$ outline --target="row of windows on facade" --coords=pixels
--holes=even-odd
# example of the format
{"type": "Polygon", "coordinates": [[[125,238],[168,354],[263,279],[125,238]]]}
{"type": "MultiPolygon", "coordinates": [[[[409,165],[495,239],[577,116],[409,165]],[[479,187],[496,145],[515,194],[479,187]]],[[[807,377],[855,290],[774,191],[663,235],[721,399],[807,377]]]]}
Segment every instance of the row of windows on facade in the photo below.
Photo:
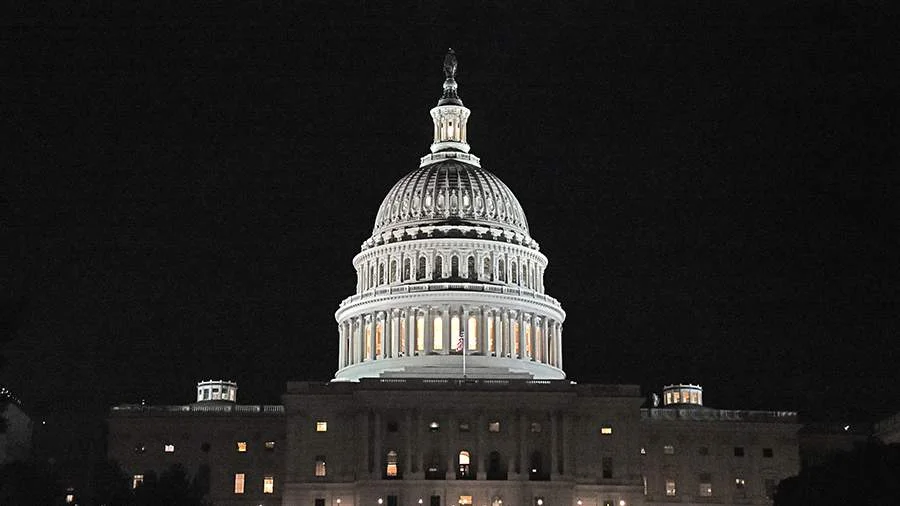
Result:
{"type": "MultiPolygon", "coordinates": [[[[487,480],[507,480],[506,464],[499,452],[494,451],[489,454],[485,473],[487,480]]],[[[475,479],[472,454],[467,450],[462,450],[457,454],[455,477],[460,480],[468,480],[475,479]]],[[[536,451],[531,453],[527,472],[530,480],[548,480],[549,476],[544,465],[543,455],[536,451]]],[[[383,478],[388,479],[402,478],[398,452],[390,449],[385,455],[383,471],[383,478]]],[[[435,454],[426,468],[424,474],[426,479],[445,479],[445,472],[441,466],[442,459],[435,454]]],[[[314,463],[314,477],[327,477],[327,461],[325,455],[316,455],[314,463]]],[[[601,457],[601,474],[603,479],[610,479],[614,477],[612,457],[601,457]]]]}
{"type": "MultiPolygon", "coordinates": [[[[235,446],[236,452],[243,453],[248,451],[248,441],[236,441],[235,446]]],[[[175,453],[176,447],[174,443],[163,443],[163,453],[175,453]]],[[[268,451],[273,451],[276,445],[275,441],[271,440],[263,442],[263,448],[268,451]]],[[[146,446],[142,444],[134,446],[135,453],[141,454],[146,452],[146,446]]],[[[211,444],[207,442],[202,443],[200,448],[204,453],[209,452],[211,448],[211,444]]]]}
{"type": "MultiPolygon", "coordinates": [[[[234,494],[244,494],[247,483],[246,473],[234,473],[234,494]]],[[[275,487],[275,480],[273,475],[264,475],[262,483],[262,492],[265,494],[273,494],[275,487]]],[[[132,488],[136,489],[142,485],[144,481],[144,474],[135,474],[132,478],[132,488]]]]}
{"type": "Polygon", "coordinates": [[[412,259],[408,258],[403,259],[402,269],[398,272],[398,259],[392,259],[386,272],[385,261],[377,262],[377,272],[375,262],[369,262],[359,273],[359,287],[362,291],[386,284],[445,279],[465,279],[470,281],[507,282],[536,290],[541,290],[542,270],[530,261],[520,261],[518,267],[515,260],[507,262],[502,258],[498,258],[495,266],[490,257],[483,257],[480,274],[476,266],[475,256],[467,256],[464,273],[460,268],[460,257],[451,255],[449,272],[444,272],[444,255],[436,255],[430,266],[425,256],[418,256],[415,278],[412,274],[412,259]],[[497,276],[492,275],[496,272],[497,276]]]}
{"type": "MultiPolygon", "coordinates": [[[[488,422],[486,427],[488,432],[495,433],[501,432],[501,422],[497,420],[492,420],[488,422]]],[[[328,432],[328,424],[327,420],[315,420],[315,432],[328,432]]],[[[394,421],[389,421],[386,425],[387,432],[395,433],[399,431],[399,424],[394,421]]],[[[529,431],[533,433],[538,433],[542,432],[543,428],[542,424],[538,422],[531,422],[529,431]]],[[[441,427],[439,421],[433,420],[428,425],[429,432],[439,432],[441,427]]],[[[467,422],[460,422],[457,429],[461,432],[471,432],[471,425],[467,422]]],[[[610,426],[601,426],[598,432],[602,435],[613,435],[613,428],[610,426]]]]}
{"type": "MultiPolygon", "coordinates": [[[[742,457],[746,456],[746,449],[742,446],[736,446],[732,448],[734,457],[742,457]]],[[[663,455],[675,455],[675,445],[663,445],[663,455]]],[[[774,457],[774,452],[773,448],[762,448],[762,457],[766,458],[770,458],[774,457]]],[[[701,456],[709,456],[709,446],[701,446],[697,448],[697,454],[701,456]]],[[[641,448],[641,454],[646,456],[646,448],[641,448]]]]}
{"type": "MultiPolygon", "coordinates": [[[[555,364],[556,342],[554,324],[536,315],[525,315],[521,324],[514,316],[507,322],[500,320],[495,324],[495,317],[486,316],[486,350],[481,349],[479,337],[479,317],[471,315],[467,318],[454,315],[449,318],[449,333],[445,332],[444,318],[439,315],[431,315],[431,344],[429,352],[452,351],[445,348],[445,340],[458,336],[455,351],[483,352],[493,354],[497,352],[497,336],[508,336],[509,342],[506,357],[530,358],[540,362],[555,364]],[[467,334],[461,333],[464,318],[467,334]],[[541,322],[547,323],[546,330],[541,322]]],[[[386,322],[376,314],[355,320],[343,331],[344,355],[346,364],[370,360],[385,353],[386,322]],[[360,357],[354,357],[352,345],[360,325],[364,326],[363,335],[364,340],[359,349],[360,357]],[[371,318],[375,318],[374,325],[369,325],[371,318]]],[[[407,317],[392,317],[389,340],[397,342],[396,356],[407,355],[407,317]]],[[[413,353],[426,352],[426,316],[420,313],[415,318],[415,334],[409,345],[414,347],[413,353]]]]}
{"type": "MultiPolygon", "coordinates": [[[[387,495],[386,498],[379,497],[376,502],[380,506],[398,506],[398,496],[394,495],[387,495]]],[[[460,506],[468,506],[474,504],[473,495],[459,495],[456,504],[460,506]]],[[[605,499],[601,502],[603,506],[627,506],[627,502],[623,499],[605,499]]],[[[431,495],[429,502],[429,506],[441,506],[441,495],[431,495]]],[[[503,500],[501,496],[493,496],[491,499],[491,506],[503,506],[503,500]]],[[[543,496],[534,496],[532,503],[536,506],[544,506],[545,502],[543,496]]],[[[326,498],[314,498],[314,506],[326,506],[326,498]]],[[[342,503],[342,498],[338,497],[334,501],[334,506],[340,506],[342,503]]],[[[575,501],[577,506],[583,506],[583,502],[580,498],[575,501]]],[[[424,503],[423,498],[418,498],[417,505],[422,506],[424,503]]]]}
{"type": "MultiPolygon", "coordinates": [[[[713,497],[712,476],[708,473],[701,473],[698,477],[698,482],[697,495],[701,497],[713,497]]],[[[670,477],[665,479],[665,495],[669,497],[676,497],[679,493],[676,479],[670,477]]],[[[744,477],[736,477],[734,480],[734,487],[733,494],[738,495],[746,495],[748,483],[744,477]]],[[[776,479],[764,479],[765,497],[772,498],[777,484],[776,479]]],[[[646,493],[646,477],[645,479],[645,495],[646,493]]]]}

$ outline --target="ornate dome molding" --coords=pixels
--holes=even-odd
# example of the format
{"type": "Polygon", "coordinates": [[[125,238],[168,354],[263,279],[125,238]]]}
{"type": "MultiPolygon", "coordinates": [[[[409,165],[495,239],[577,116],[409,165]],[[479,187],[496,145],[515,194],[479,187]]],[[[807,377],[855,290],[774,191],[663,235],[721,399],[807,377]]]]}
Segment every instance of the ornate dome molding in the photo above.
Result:
{"type": "Polygon", "coordinates": [[[451,237],[454,230],[461,237],[476,237],[499,240],[538,249],[538,244],[530,237],[525,213],[512,191],[494,174],[484,169],[458,161],[444,161],[427,165],[409,173],[394,185],[383,201],[377,214],[371,238],[363,244],[362,250],[381,244],[421,237],[451,237]]]}

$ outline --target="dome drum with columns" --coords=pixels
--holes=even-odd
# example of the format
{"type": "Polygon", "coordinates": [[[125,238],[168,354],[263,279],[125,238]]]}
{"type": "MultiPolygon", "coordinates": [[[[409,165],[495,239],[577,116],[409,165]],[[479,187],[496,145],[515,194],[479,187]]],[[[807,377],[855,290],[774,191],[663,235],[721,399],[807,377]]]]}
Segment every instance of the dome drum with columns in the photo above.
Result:
{"type": "Polygon", "coordinates": [[[510,189],[495,175],[481,167],[479,159],[468,153],[467,124],[470,113],[457,95],[456,60],[451,50],[445,61],[444,93],[431,114],[435,126],[431,153],[421,159],[419,168],[406,175],[391,189],[378,210],[373,232],[353,261],[358,280],[356,294],[344,300],[336,313],[339,333],[339,367],[334,381],[356,381],[362,378],[439,377],[562,379],[562,324],[566,316],[558,301],[544,293],[543,275],[548,261],[530,235],[523,209],[510,189]]]}

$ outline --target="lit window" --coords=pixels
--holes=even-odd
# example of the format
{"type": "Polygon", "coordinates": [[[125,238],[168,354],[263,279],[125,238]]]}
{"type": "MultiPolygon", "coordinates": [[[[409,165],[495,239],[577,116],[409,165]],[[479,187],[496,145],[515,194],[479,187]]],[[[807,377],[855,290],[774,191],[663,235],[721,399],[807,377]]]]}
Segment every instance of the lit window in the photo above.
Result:
{"type": "Polygon", "coordinates": [[[458,504],[461,506],[468,506],[473,504],[473,497],[470,495],[463,495],[459,496],[458,504]]]}
{"type": "Polygon", "coordinates": [[[245,441],[238,441],[237,440],[236,445],[237,452],[241,452],[242,453],[247,451],[247,442],[245,441]]]}
{"type": "Polygon", "coordinates": [[[274,476],[265,476],[263,486],[263,494],[274,494],[274,476]]]}
{"type": "Polygon", "coordinates": [[[665,455],[674,455],[675,451],[673,445],[665,445],[663,449],[665,455]]]}
{"type": "Polygon", "coordinates": [[[711,475],[707,473],[705,473],[700,475],[699,482],[699,488],[698,492],[699,496],[704,497],[711,497],[712,495],[711,475]]]}
{"type": "Polygon", "coordinates": [[[771,448],[763,448],[763,457],[766,458],[772,458],[774,454],[773,449],[771,448]]]}
{"type": "Polygon", "coordinates": [[[442,317],[436,317],[433,321],[433,345],[432,349],[435,351],[443,350],[443,321],[442,317]]]}
{"type": "Polygon", "coordinates": [[[542,431],[542,427],[540,423],[536,422],[532,422],[531,425],[531,429],[530,429],[532,433],[539,433],[542,431]]]}
{"type": "Polygon", "coordinates": [[[327,432],[328,429],[327,425],[327,421],[323,420],[320,420],[316,421],[316,432],[327,432]]]}
{"type": "Polygon", "coordinates": [[[665,484],[666,488],[665,493],[666,491],[666,496],[675,496],[676,494],[676,483],[674,479],[666,479],[665,484]]]}
{"type": "Polygon", "coordinates": [[[173,444],[165,444],[164,447],[164,452],[167,453],[174,453],[175,451],[175,445],[173,444]]]}
{"type": "Polygon", "coordinates": [[[738,477],[739,478],[735,478],[735,487],[738,489],[743,489],[745,486],[745,479],[738,477]]]}
{"type": "Polygon", "coordinates": [[[500,422],[498,421],[490,421],[488,425],[489,432],[495,433],[499,433],[500,431],[500,422]]]}
{"type": "Polygon", "coordinates": [[[737,457],[743,457],[745,452],[743,447],[734,447],[734,456],[737,457]]]}
{"type": "Polygon", "coordinates": [[[394,478],[398,476],[398,455],[396,451],[391,450],[387,453],[386,464],[386,468],[385,472],[386,476],[390,478],[394,478]]]}
{"type": "Polygon", "coordinates": [[[234,476],[234,494],[244,494],[245,473],[236,473],[234,476]]]}
{"type": "Polygon", "coordinates": [[[265,441],[264,446],[265,449],[268,450],[272,450],[274,449],[276,444],[275,441],[270,441],[265,441]]]}
{"type": "Polygon", "coordinates": [[[315,462],[315,477],[325,477],[327,473],[325,457],[323,456],[317,456],[315,462]]]}
{"type": "Polygon", "coordinates": [[[135,489],[139,487],[143,483],[144,479],[144,475],[142,474],[135,474],[134,476],[133,474],[132,484],[132,488],[135,489]]]}
{"type": "Polygon", "coordinates": [[[600,431],[602,435],[612,435],[613,433],[613,428],[609,426],[603,426],[600,431]]]}
{"type": "Polygon", "coordinates": [[[437,421],[433,421],[429,424],[429,428],[430,432],[438,432],[440,429],[440,425],[437,421]]]}

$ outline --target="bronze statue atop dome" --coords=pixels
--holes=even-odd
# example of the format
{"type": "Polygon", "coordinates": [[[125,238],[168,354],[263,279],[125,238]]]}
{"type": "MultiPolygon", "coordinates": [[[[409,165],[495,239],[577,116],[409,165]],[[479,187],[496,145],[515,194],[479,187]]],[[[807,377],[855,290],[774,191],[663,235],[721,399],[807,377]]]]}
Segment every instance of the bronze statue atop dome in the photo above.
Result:
{"type": "Polygon", "coordinates": [[[444,59],[443,67],[446,79],[454,79],[456,74],[457,66],[457,61],[454,50],[450,47],[444,59]]]}

